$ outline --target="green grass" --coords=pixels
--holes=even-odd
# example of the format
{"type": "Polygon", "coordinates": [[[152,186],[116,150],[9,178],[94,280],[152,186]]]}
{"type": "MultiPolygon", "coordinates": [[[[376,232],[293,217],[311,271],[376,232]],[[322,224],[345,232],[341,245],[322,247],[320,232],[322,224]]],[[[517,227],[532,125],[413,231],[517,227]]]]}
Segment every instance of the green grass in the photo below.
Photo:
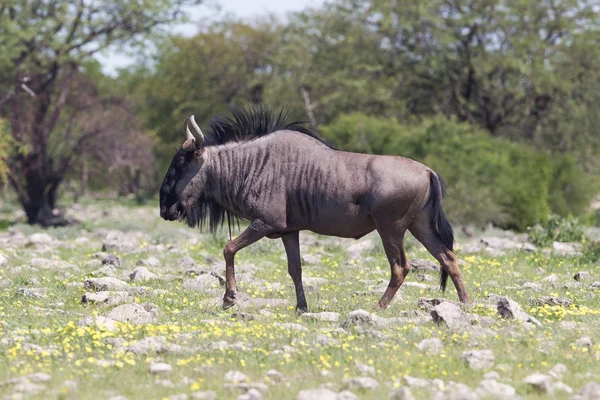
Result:
{"type": "MultiPolygon", "coordinates": [[[[586,284],[578,288],[564,288],[578,270],[590,271],[595,280],[600,280],[600,267],[585,257],[559,257],[519,251],[506,256],[464,255],[461,269],[472,301],[464,310],[486,318],[478,328],[455,332],[433,323],[417,324],[415,320],[380,329],[385,336],[380,338],[350,329],[346,332],[334,331],[340,323],[306,322],[295,313],[294,306],[264,309],[248,308],[244,312],[254,314],[254,320],[246,321],[237,309],[225,311],[213,305],[223,289],[219,287],[207,294],[182,288],[186,277],[177,262],[187,254],[208,270],[213,258],[222,266],[222,250],[228,235],[224,230],[215,237],[199,234],[178,224],[159,221],[155,208],[126,206],[116,210],[108,204],[89,205],[82,214],[90,216],[81,226],[47,230],[48,234],[63,242],[55,251],[37,254],[35,246],[0,250],[10,258],[8,264],[0,268],[0,279],[10,278],[10,284],[0,292],[0,382],[29,373],[46,372],[53,376],[46,390],[30,398],[105,398],[119,394],[132,399],[152,399],[201,390],[215,390],[222,399],[236,398],[238,393],[225,390],[223,376],[230,369],[243,371],[254,382],[268,383],[267,399],[294,399],[298,391],[330,382],[342,389],[342,379],[362,375],[354,363],[372,365],[380,388],[365,392],[354,391],[362,399],[383,399],[406,376],[460,382],[475,388],[486,372],[469,369],[461,360],[462,352],[472,349],[492,349],[500,382],[514,386],[520,396],[538,398],[521,380],[533,372],[545,373],[560,362],[569,368],[562,380],[576,391],[589,381],[600,381],[599,358],[600,296],[586,284]],[[136,296],[134,302],[155,304],[160,311],[156,323],[144,325],[119,324],[116,332],[94,327],[77,327],[79,320],[88,315],[109,315],[110,307],[80,304],[84,289],[78,286],[98,268],[85,265],[101,247],[102,237],[93,233],[100,228],[141,231],[144,235],[135,251],[119,253],[123,263],[117,277],[122,279],[133,270],[138,260],[154,255],[162,266],[149,269],[156,274],[175,278],[130,285],[166,290],[166,294],[136,296]],[[115,348],[111,339],[119,338],[130,343],[148,336],[163,336],[166,342],[178,344],[190,350],[182,355],[168,352],[160,355],[137,356],[115,348]],[[515,321],[499,320],[487,297],[490,293],[509,296],[543,323],[542,328],[532,328],[515,321]],[[572,298],[574,307],[530,307],[529,298],[544,295],[572,298]],[[155,360],[171,364],[174,372],[166,377],[175,387],[164,387],[149,372],[149,364],[155,360]],[[77,267],[72,269],[32,269],[27,266],[34,256],[66,261],[77,267]],[[438,357],[419,352],[416,346],[422,339],[439,337],[446,347],[438,357]],[[42,299],[21,296],[17,289],[23,287],[47,287],[47,297],[42,299]],[[583,350],[571,344],[584,334],[592,337],[594,347],[583,350]],[[242,344],[244,349],[215,349],[211,343],[220,341],[242,344]],[[272,368],[284,374],[284,383],[274,384],[265,375],[272,368]],[[319,333],[337,340],[333,345],[322,346],[314,344],[319,333]],[[522,284],[529,281],[542,284],[544,291],[520,290],[522,284]],[[555,273],[561,282],[555,288],[540,280],[555,273]],[[308,330],[298,331],[282,327],[280,323],[300,323],[308,330]],[[576,329],[562,329],[561,321],[581,322],[576,329]],[[89,236],[90,243],[74,246],[75,238],[89,236]],[[174,250],[150,250],[158,244],[174,246],[174,250]],[[77,390],[65,386],[65,380],[77,381],[77,390]]],[[[364,254],[370,261],[348,259],[345,248],[354,242],[317,236],[318,242],[308,252],[322,255],[321,264],[304,266],[304,276],[325,278],[328,282],[307,294],[310,312],[331,311],[344,315],[356,309],[371,310],[383,292],[370,290],[388,280],[389,269],[380,245],[364,254]]],[[[250,297],[287,299],[295,306],[295,294],[280,241],[265,239],[237,254],[237,274],[243,274],[251,263],[257,267],[254,277],[264,282],[255,287],[239,279],[238,284],[250,297]],[[279,282],[280,288],[266,290],[265,286],[279,282]]],[[[435,281],[426,289],[406,286],[397,293],[397,301],[379,315],[390,319],[418,309],[418,298],[444,297],[454,301],[458,298],[452,284],[444,295],[435,288],[438,277],[431,274],[435,281]]],[[[407,247],[409,258],[432,258],[411,238],[407,247]]],[[[18,224],[14,227],[28,235],[38,229],[18,224]]],[[[416,388],[413,395],[428,398],[430,391],[416,388]]],[[[12,394],[12,385],[1,385],[0,394],[12,394]]],[[[417,282],[415,274],[410,274],[406,282],[417,282]]],[[[569,398],[567,394],[557,393],[552,398],[569,398]]]]}

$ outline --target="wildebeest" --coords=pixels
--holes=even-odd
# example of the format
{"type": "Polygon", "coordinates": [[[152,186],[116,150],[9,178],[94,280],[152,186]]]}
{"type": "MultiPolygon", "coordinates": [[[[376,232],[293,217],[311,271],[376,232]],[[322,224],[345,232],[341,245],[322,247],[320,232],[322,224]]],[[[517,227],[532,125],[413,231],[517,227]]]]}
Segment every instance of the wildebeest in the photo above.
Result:
{"type": "Polygon", "coordinates": [[[385,309],[411,270],[402,243],[408,229],[441,264],[440,286],[444,291],[448,275],[456,287],[460,301],[469,302],[453,249],[453,231],[442,210],[443,183],[436,173],[421,163],[399,156],[370,155],[340,151],[328,145],[315,134],[296,122],[286,122],[286,112],[276,114],[263,107],[255,109],[234,111],[231,117],[217,117],[210,122],[210,130],[204,135],[192,116],[186,119],[184,126],[186,140],[174,156],[160,189],[160,215],[166,220],[185,220],[190,227],[203,226],[207,221],[212,232],[229,216],[250,220],[249,227],[226,245],[223,252],[226,265],[226,289],[222,306],[227,307],[235,303],[237,289],[234,271],[234,256],[240,250],[264,237],[282,239],[288,259],[288,270],[295,286],[298,311],[307,311],[307,305],[302,283],[301,259],[299,247],[299,231],[307,230],[326,235],[357,239],[377,229],[391,268],[391,280],[377,307],[385,309]]]}

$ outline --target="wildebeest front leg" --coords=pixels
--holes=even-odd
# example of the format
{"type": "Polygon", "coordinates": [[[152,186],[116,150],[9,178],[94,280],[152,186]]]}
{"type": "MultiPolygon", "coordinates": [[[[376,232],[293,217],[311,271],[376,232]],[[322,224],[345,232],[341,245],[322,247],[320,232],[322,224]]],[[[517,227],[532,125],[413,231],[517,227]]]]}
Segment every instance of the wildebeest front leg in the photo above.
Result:
{"type": "Polygon", "coordinates": [[[307,305],[302,282],[302,274],[301,259],[299,245],[299,232],[295,232],[281,236],[284,245],[288,261],[288,271],[293,281],[295,288],[297,300],[296,310],[300,312],[307,312],[307,305]]]}
{"type": "Polygon", "coordinates": [[[254,220],[247,229],[236,238],[229,242],[224,248],[223,253],[226,265],[226,290],[223,302],[223,308],[228,308],[234,305],[235,303],[237,289],[235,277],[234,262],[235,254],[240,250],[268,235],[273,233],[277,230],[266,224],[260,220],[254,220]]]}

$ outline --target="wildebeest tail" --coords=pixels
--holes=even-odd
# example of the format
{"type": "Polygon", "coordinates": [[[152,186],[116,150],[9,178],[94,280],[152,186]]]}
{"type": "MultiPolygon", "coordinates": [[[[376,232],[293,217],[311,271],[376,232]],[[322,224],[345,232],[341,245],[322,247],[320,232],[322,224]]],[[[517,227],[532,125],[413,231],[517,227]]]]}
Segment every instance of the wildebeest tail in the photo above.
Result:
{"type": "MultiPolygon", "coordinates": [[[[446,191],[445,182],[433,171],[430,172],[430,201],[432,209],[431,220],[431,224],[433,229],[439,237],[443,245],[453,252],[454,236],[453,230],[443,211],[442,204],[442,198],[446,191]]],[[[443,291],[445,291],[448,275],[442,266],[441,270],[440,281],[440,286],[443,291]]]]}

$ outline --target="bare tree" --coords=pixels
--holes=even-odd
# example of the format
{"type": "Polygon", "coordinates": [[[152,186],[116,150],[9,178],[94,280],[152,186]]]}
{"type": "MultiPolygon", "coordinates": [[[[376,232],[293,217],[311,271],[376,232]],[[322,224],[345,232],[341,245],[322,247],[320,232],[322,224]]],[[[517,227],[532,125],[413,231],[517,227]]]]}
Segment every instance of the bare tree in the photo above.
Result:
{"type": "Polygon", "coordinates": [[[46,0],[4,0],[0,6],[0,115],[9,121],[12,139],[26,148],[9,160],[9,182],[16,192],[31,224],[51,225],[61,222],[52,213],[56,203],[59,186],[78,157],[90,152],[91,141],[95,140],[95,150],[111,143],[101,138],[120,129],[116,124],[124,119],[114,117],[124,109],[112,99],[103,100],[89,80],[84,79],[84,63],[97,52],[112,44],[122,44],[139,39],[156,27],[180,19],[183,5],[198,2],[187,0],[140,1],[132,2],[125,0],[70,0],[66,1],[46,0]]]}

